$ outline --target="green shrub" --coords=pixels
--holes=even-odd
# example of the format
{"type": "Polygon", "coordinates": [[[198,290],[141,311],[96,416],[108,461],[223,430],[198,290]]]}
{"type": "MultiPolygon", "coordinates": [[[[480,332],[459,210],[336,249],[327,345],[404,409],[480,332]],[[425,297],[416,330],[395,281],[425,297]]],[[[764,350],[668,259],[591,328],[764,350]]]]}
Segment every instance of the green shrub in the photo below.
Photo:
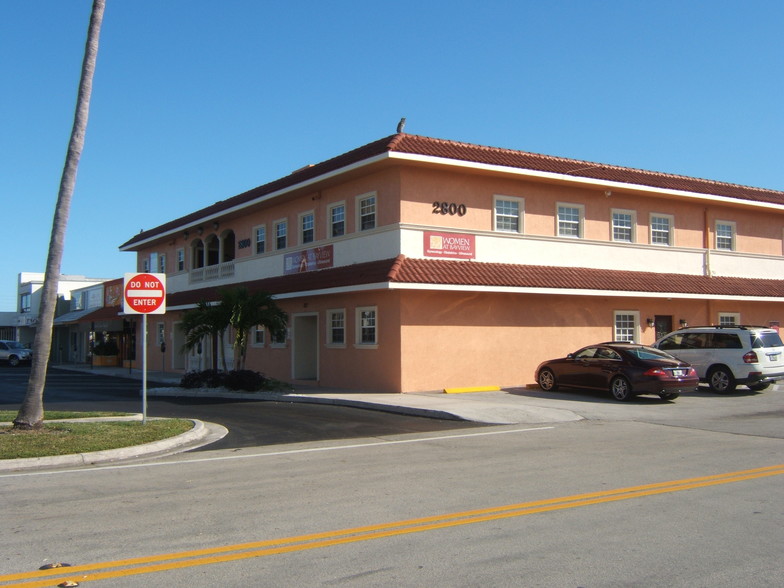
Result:
{"type": "Polygon", "coordinates": [[[201,371],[192,371],[184,374],[180,382],[180,387],[189,389],[200,388],[213,388],[224,387],[231,390],[250,391],[257,391],[262,389],[269,388],[270,380],[261,373],[248,370],[234,370],[226,372],[210,369],[201,371]]]}

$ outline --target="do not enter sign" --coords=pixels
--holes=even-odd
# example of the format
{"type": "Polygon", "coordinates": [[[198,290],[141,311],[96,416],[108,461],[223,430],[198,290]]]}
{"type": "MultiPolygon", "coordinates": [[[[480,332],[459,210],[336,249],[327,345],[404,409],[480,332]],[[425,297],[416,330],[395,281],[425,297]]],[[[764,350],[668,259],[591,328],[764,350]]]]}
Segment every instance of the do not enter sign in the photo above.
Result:
{"type": "Polygon", "coordinates": [[[134,314],[164,314],[166,310],[165,274],[153,274],[149,273],[133,274],[125,274],[124,285],[124,291],[125,313],[134,314]]]}

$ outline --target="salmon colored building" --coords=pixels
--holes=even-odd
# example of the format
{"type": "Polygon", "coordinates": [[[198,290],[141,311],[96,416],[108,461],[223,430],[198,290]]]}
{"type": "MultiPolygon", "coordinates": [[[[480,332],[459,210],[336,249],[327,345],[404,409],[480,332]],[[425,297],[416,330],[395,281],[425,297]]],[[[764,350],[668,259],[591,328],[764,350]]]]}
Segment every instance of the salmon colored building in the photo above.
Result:
{"type": "Polygon", "coordinates": [[[252,333],[246,367],[288,382],[383,392],[435,391],[453,387],[526,385],[533,382],[537,363],[593,342],[628,339],[647,344],[682,325],[733,324],[778,325],[784,316],[784,192],[398,133],[135,235],[120,248],[137,254],[138,270],[167,273],[167,313],[150,317],[151,344],[167,342],[166,370],[178,373],[211,366],[210,346],[185,354],[179,322],[183,312],[201,301],[215,301],[220,288],[238,284],[272,293],[289,317],[287,337],[274,341],[262,329],[252,333]]]}

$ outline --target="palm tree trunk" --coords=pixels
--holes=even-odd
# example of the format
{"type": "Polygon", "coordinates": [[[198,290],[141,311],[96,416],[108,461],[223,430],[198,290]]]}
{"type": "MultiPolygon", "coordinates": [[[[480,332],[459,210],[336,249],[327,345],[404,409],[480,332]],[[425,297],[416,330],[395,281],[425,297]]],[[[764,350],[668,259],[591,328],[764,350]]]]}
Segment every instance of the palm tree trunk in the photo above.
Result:
{"type": "Polygon", "coordinates": [[[99,39],[105,4],[105,0],[94,0],[91,14],[72,131],[68,147],[55,210],[46,266],[38,323],[33,348],[33,362],[25,398],[14,423],[15,428],[26,429],[40,428],[43,420],[43,394],[46,377],[46,371],[51,349],[53,325],[65,235],[72,197],[75,187],[78,165],[83,150],[99,39]]]}

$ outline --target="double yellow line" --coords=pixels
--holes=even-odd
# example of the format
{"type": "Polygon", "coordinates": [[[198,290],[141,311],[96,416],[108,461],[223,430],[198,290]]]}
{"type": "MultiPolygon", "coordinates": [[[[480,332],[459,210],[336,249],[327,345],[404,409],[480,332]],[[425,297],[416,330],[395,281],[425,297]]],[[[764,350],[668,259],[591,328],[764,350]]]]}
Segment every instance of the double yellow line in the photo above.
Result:
{"type": "Polygon", "coordinates": [[[82,583],[91,581],[152,573],[312,549],[439,529],[546,512],[725,484],[784,474],[784,464],[709,476],[678,480],[495,507],[319,533],[160,555],[15,574],[0,575],[0,585],[17,588],[29,588],[55,586],[68,580],[82,583]]]}

